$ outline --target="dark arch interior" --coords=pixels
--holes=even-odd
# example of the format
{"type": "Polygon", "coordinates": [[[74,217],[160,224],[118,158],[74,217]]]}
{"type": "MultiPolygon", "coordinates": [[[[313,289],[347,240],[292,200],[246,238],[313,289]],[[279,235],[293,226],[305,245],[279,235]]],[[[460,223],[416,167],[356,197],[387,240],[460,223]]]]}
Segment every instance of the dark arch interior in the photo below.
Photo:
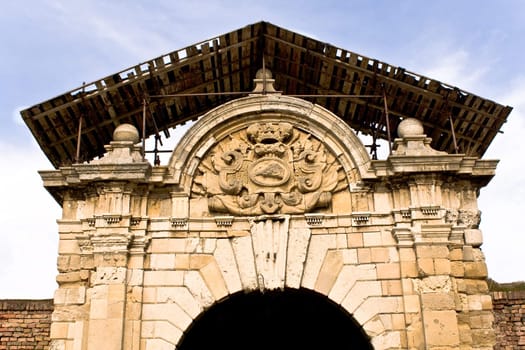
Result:
{"type": "Polygon", "coordinates": [[[176,349],[182,350],[215,349],[242,350],[318,349],[373,349],[366,334],[350,314],[324,296],[308,290],[287,289],[283,291],[274,291],[243,293],[237,293],[214,305],[199,316],[192,324],[176,349]]]}

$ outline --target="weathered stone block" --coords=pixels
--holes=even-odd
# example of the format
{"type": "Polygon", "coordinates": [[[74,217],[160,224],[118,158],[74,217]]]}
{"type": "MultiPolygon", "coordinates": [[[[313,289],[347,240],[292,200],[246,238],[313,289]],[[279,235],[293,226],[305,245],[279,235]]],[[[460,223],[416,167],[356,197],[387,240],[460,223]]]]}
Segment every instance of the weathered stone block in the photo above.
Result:
{"type": "Polygon", "coordinates": [[[351,248],[358,248],[363,247],[364,244],[363,239],[363,234],[361,233],[351,233],[347,235],[348,247],[351,248]]]}
{"type": "Polygon", "coordinates": [[[457,320],[455,311],[423,311],[423,316],[427,346],[431,347],[446,346],[458,346],[460,341],[457,320]]]}
{"type": "Polygon", "coordinates": [[[343,263],[346,265],[350,264],[353,265],[358,263],[358,259],[357,250],[355,249],[346,249],[342,251],[343,257],[343,263]]]}
{"type": "Polygon", "coordinates": [[[363,235],[363,243],[365,247],[379,246],[383,245],[381,232],[364,232],[363,235]]]}
{"type": "Polygon", "coordinates": [[[484,294],[488,295],[488,286],[486,280],[472,279],[464,279],[463,278],[461,291],[463,291],[467,293],[468,294],[484,294]]]}
{"type": "Polygon", "coordinates": [[[376,263],[381,263],[388,262],[390,259],[390,253],[388,248],[384,247],[375,247],[370,249],[371,262],[376,263]]]}
{"type": "Polygon", "coordinates": [[[419,273],[416,262],[414,261],[401,261],[400,264],[400,268],[401,278],[413,278],[418,277],[419,273]]]}
{"type": "Polygon", "coordinates": [[[483,244],[483,239],[481,230],[477,229],[466,229],[464,234],[465,244],[470,245],[474,247],[479,247],[483,244]]]}
{"type": "Polygon", "coordinates": [[[367,264],[372,262],[371,253],[371,252],[370,248],[358,248],[357,251],[358,260],[359,264],[367,264]]]}
{"type": "Polygon", "coordinates": [[[78,243],[76,239],[60,239],[59,242],[58,253],[61,254],[80,254],[80,249],[78,243]]]}
{"type": "Polygon", "coordinates": [[[416,261],[416,257],[415,250],[411,248],[399,248],[399,257],[400,261],[414,262],[416,261]]]}
{"type": "Polygon", "coordinates": [[[420,299],[419,295],[404,295],[405,312],[408,313],[419,313],[421,310],[421,306],[420,299]]]}
{"type": "Polygon", "coordinates": [[[419,273],[424,276],[429,275],[435,275],[434,259],[430,258],[422,258],[417,260],[417,265],[419,273]]]}
{"type": "Polygon", "coordinates": [[[434,310],[453,310],[455,307],[455,298],[454,294],[449,292],[450,293],[425,293],[421,294],[421,298],[423,306],[423,309],[434,310]]]}
{"type": "Polygon", "coordinates": [[[448,260],[449,258],[449,251],[447,246],[441,245],[420,245],[416,246],[416,254],[418,258],[444,258],[448,260]]]}
{"type": "Polygon", "coordinates": [[[204,281],[213,295],[215,300],[219,300],[228,295],[228,290],[225,282],[221,272],[218,266],[214,260],[213,262],[209,263],[201,268],[200,271],[204,281]]]}
{"type": "Polygon", "coordinates": [[[473,343],[480,347],[484,346],[488,347],[492,347],[494,345],[495,341],[495,334],[493,329],[472,329],[472,335],[473,343]]]}
{"type": "Polygon", "coordinates": [[[176,286],[183,285],[183,281],[184,273],[181,271],[144,271],[144,286],[176,286]]]}
{"type": "Polygon", "coordinates": [[[464,275],[464,267],[462,262],[460,261],[452,261],[450,264],[450,272],[451,276],[456,277],[463,277],[464,275]]]}
{"type": "Polygon", "coordinates": [[[150,259],[150,268],[154,270],[161,269],[173,269],[175,266],[175,254],[162,254],[158,253],[160,254],[151,254],[150,259]]]}
{"type": "Polygon", "coordinates": [[[186,329],[192,321],[192,318],[176,303],[156,303],[154,304],[144,304],[143,307],[142,314],[143,320],[148,321],[167,321],[178,328],[179,330],[186,329]]]}
{"type": "Polygon", "coordinates": [[[381,281],[383,295],[388,296],[394,296],[401,295],[403,294],[401,281],[398,279],[395,279],[391,280],[385,280],[381,281]]]}
{"type": "Polygon", "coordinates": [[[458,248],[453,248],[450,250],[449,257],[451,261],[458,261],[463,260],[463,253],[462,249],[458,248]]]}
{"type": "Polygon", "coordinates": [[[69,326],[73,324],[69,322],[54,322],[51,324],[50,333],[50,337],[54,339],[64,339],[68,338],[69,326]]]}
{"type": "Polygon", "coordinates": [[[149,298],[147,302],[156,303],[177,303],[190,317],[194,318],[198,316],[202,309],[197,301],[194,297],[186,287],[157,287],[156,290],[156,294],[154,299],[149,298]]]}
{"type": "Polygon", "coordinates": [[[399,279],[400,277],[400,267],[399,263],[380,263],[376,265],[377,273],[377,278],[381,280],[382,279],[399,279]]]}
{"type": "Polygon", "coordinates": [[[439,259],[434,259],[434,271],[436,275],[449,275],[451,272],[451,265],[450,260],[446,259],[442,259],[438,258],[439,259]]]}
{"type": "Polygon", "coordinates": [[[460,343],[463,345],[471,345],[473,341],[472,336],[471,328],[469,325],[465,324],[459,324],[458,327],[460,338],[460,343]]]}
{"type": "Polygon", "coordinates": [[[334,284],[344,264],[343,255],[340,250],[333,250],[327,252],[318,276],[316,281],[314,289],[319,292],[325,295],[328,295],[334,284]]]}
{"type": "Polygon", "coordinates": [[[465,277],[470,278],[478,278],[483,279],[487,277],[488,277],[488,273],[486,264],[484,262],[480,261],[478,262],[466,262],[464,263],[465,273],[465,277]]]}
{"type": "Polygon", "coordinates": [[[55,304],[72,305],[80,305],[85,303],[86,297],[86,287],[82,286],[75,286],[71,287],[64,287],[60,288],[55,291],[54,300],[55,304]]]}

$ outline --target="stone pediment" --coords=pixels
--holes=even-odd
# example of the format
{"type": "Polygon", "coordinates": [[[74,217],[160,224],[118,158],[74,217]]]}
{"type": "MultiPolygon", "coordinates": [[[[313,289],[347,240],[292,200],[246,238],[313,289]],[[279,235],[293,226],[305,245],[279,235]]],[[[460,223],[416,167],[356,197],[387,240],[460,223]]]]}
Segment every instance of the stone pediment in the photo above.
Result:
{"type": "Polygon", "coordinates": [[[178,185],[195,203],[199,202],[203,212],[237,215],[299,214],[319,210],[330,210],[334,194],[346,190],[363,179],[370,177],[370,158],[364,146],[351,129],[335,115],[319,106],[300,99],[273,94],[242,98],[224,105],[203,116],[188,132],[178,145],[168,165],[170,176],[165,177],[165,183],[178,185]]]}

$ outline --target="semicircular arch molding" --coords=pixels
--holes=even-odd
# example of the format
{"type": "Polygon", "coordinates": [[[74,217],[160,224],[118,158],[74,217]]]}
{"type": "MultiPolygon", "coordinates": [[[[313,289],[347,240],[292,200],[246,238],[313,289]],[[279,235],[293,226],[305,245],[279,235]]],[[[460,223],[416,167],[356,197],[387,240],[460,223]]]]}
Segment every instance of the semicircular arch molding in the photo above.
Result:
{"type": "Polygon", "coordinates": [[[278,95],[267,95],[263,96],[251,96],[235,100],[224,104],[208,112],[191,127],[175,149],[167,165],[171,172],[164,182],[176,184],[188,194],[198,166],[206,154],[220,141],[254,123],[273,122],[289,122],[293,127],[322,141],[323,145],[340,163],[349,183],[362,179],[374,177],[374,173],[370,169],[371,160],[364,146],[353,130],[343,121],[333,113],[322,107],[301,99],[278,95]]]}

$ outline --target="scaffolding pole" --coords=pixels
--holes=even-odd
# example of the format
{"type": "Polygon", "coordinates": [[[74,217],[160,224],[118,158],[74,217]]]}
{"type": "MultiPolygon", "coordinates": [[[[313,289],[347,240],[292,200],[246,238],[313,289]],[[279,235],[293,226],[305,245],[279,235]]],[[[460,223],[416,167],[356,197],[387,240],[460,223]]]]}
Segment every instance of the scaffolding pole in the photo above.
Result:
{"type": "MultiPolygon", "coordinates": [[[[79,121],[76,150],[75,163],[78,164],[80,163],[80,157],[81,137],[82,133],[83,121],[84,112],[83,110],[80,114],[79,121]]],[[[85,83],[86,82],[83,82],[82,87],[82,92],[81,99],[83,105],[84,103],[85,83]]]]}
{"type": "Polygon", "coordinates": [[[387,132],[387,137],[389,150],[389,154],[390,156],[392,152],[391,137],[390,127],[389,118],[389,114],[387,100],[386,90],[384,84],[382,84],[383,94],[384,111],[385,115],[385,121],[387,132]]]}
{"type": "Polygon", "coordinates": [[[146,98],[143,98],[143,106],[142,125],[142,151],[143,161],[145,161],[146,151],[145,153],[146,134],[146,98]]]}
{"type": "Polygon", "coordinates": [[[455,153],[458,154],[458,147],[456,138],[455,134],[454,125],[453,121],[452,116],[453,115],[449,114],[449,120],[451,131],[453,142],[455,153]]]}

